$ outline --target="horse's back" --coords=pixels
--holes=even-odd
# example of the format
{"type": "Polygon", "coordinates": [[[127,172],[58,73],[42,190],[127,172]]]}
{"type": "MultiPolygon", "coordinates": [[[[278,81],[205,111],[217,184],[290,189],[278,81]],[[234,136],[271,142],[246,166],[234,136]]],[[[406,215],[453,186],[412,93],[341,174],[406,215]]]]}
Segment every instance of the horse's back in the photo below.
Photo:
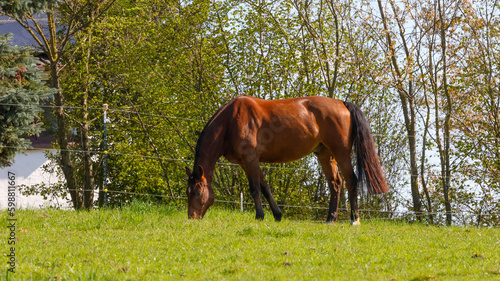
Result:
{"type": "Polygon", "coordinates": [[[318,96],[312,96],[286,99],[276,100],[265,100],[249,96],[240,96],[234,99],[236,108],[232,118],[237,118],[243,115],[250,119],[254,119],[258,123],[261,119],[284,123],[283,125],[290,123],[291,126],[297,126],[303,129],[313,129],[313,127],[330,127],[334,126],[348,131],[350,124],[350,113],[342,101],[326,97],[318,96]]]}
{"type": "Polygon", "coordinates": [[[226,154],[229,160],[233,159],[237,162],[241,161],[242,154],[253,153],[254,148],[261,162],[287,162],[299,159],[316,150],[319,144],[328,139],[335,138],[342,144],[346,139],[340,131],[349,131],[349,121],[344,120],[349,112],[341,101],[329,98],[316,96],[277,100],[264,100],[248,96],[238,96],[230,102],[228,109],[230,113],[228,125],[230,134],[227,139],[232,143],[226,154]]]}
{"type": "Polygon", "coordinates": [[[266,100],[250,96],[243,95],[235,98],[231,101],[235,106],[234,108],[239,111],[242,108],[262,111],[260,113],[265,114],[296,115],[304,109],[319,115],[317,116],[325,118],[333,116],[331,115],[341,114],[343,117],[348,112],[343,102],[332,98],[317,96],[313,96],[273,100],[266,100]]]}

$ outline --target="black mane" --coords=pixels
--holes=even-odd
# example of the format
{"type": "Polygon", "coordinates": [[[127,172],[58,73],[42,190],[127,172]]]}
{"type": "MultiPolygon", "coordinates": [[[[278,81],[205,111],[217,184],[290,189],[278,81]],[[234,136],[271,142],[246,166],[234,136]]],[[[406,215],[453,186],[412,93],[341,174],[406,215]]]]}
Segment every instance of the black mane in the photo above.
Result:
{"type": "Polygon", "coordinates": [[[216,112],[210,119],[207,123],[202,131],[199,135],[199,136],[195,149],[195,154],[194,167],[196,167],[199,156],[200,156],[201,144],[207,130],[215,119],[222,113],[222,111],[226,109],[229,105],[233,103],[235,99],[233,99],[228,102],[219,108],[216,112]]]}

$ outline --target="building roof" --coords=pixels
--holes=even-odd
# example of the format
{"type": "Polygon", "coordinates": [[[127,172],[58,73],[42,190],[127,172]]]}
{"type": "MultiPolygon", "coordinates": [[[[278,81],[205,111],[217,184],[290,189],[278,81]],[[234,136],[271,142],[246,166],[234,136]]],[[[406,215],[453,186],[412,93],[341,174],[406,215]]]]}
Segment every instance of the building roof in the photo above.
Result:
{"type": "MultiPolygon", "coordinates": [[[[14,37],[12,41],[12,45],[23,46],[29,46],[34,48],[39,49],[39,45],[30,33],[14,19],[4,15],[0,15],[0,34],[12,33],[14,37]]],[[[37,22],[41,22],[43,27],[47,27],[47,18],[45,14],[40,14],[33,16],[37,22]]],[[[48,30],[43,30],[44,34],[48,34],[48,30]]],[[[34,25],[31,23],[32,27],[34,25]]]]}
{"type": "Polygon", "coordinates": [[[53,137],[49,135],[45,135],[45,136],[42,135],[38,137],[37,136],[33,136],[29,137],[30,142],[31,140],[32,149],[27,149],[30,150],[40,150],[40,149],[44,150],[48,149],[52,149],[51,143],[53,139],[53,137]]]}
{"type": "MultiPolygon", "coordinates": [[[[0,15],[0,34],[11,33],[13,34],[13,38],[11,41],[12,45],[33,47],[36,50],[40,51],[40,47],[36,41],[30,33],[20,24],[16,20],[4,15],[0,15]]],[[[32,136],[28,138],[31,142],[33,148],[28,150],[51,149],[52,136],[42,133],[42,136],[32,136]]],[[[36,55],[39,59],[36,66],[41,69],[45,69],[46,58],[43,53],[39,53],[36,55]]],[[[34,16],[36,21],[42,24],[42,28],[47,27],[47,16],[44,14],[39,14],[34,16]]],[[[42,80],[47,80],[49,75],[44,75],[46,76],[42,76],[42,80]]],[[[46,35],[48,34],[48,30],[43,30],[46,35]]],[[[33,22],[29,25],[33,26],[33,22]]]]}

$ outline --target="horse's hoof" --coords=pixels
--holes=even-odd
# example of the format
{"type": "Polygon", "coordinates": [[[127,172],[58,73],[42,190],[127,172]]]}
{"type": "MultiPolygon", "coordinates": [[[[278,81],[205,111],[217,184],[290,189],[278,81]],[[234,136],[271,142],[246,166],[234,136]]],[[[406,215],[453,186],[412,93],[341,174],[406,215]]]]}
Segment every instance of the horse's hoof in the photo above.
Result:
{"type": "Polygon", "coordinates": [[[357,221],[351,221],[351,225],[354,226],[359,226],[361,224],[359,219],[355,220],[357,221]]]}
{"type": "Polygon", "coordinates": [[[337,213],[335,212],[336,213],[331,213],[328,215],[326,220],[325,223],[333,223],[337,221],[337,213]]]}

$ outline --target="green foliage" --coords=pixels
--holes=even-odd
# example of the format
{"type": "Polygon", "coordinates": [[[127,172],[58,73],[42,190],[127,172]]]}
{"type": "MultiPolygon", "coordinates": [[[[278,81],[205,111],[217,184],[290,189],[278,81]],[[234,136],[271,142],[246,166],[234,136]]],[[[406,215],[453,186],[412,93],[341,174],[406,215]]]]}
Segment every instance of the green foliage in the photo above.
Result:
{"type": "MultiPolygon", "coordinates": [[[[497,280],[500,273],[500,235],[497,229],[452,227],[447,228],[381,221],[364,221],[360,227],[352,227],[346,222],[330,224],[285,220],[276,224],[271,217],[263,221],[255,221],[254,214],[211,209],[203,220],[188,220],[186,211],[167,206],[160,206],[136,202],[120,209],[108,209],[91,212],[65,211],[52,209],[40,210],[21,210],[16,213],[18,230],[16,234],[16,273],[8,276],[11,280],[45,280],[49,279],[68,280],[151,280],[173,279],[192,280],[234,279],[299,280],[309,279],[328,280],[390,280],[471,280],[497,280]]],[[[1,239],[2,249],[7,249],[7,239],[1,239]]],[[[6,221],[8,213],[2,211],[0,219],[6,221]]],[[[8,236],[8,229],[4,227],[3,236],[8,236]]]]}
{"type": "MultiPolygon", "coordinates": [[[[91,151],[94,188],[101,188],[103,184],[102,104],[108,104],[108,187],[111,205],[134,201],[137,193],[156,200],[186,204],[179,197],[185,196],[186,181],[183,167],[192,165],[197,138],[205,123],[219,107],[236,95],[245,94],[271,99],[316,95],[332,96],[357,103],[368,116],[391,192],[377,197],[360,196],[360,207],[385,212],[384,217],[397,217],[396,210],[411,209],[415,202],[409,197],[410,159],[419,166],[414,183],[425,203],[426,211],[444,212],[443,188],[444,170],[436,153],[443,142],[442,115],[446,102],[443,95],[442,58],[447,58],[449,92],[453,101],[451,120],[451,178],[449,191],[455,223],[476,222],[480,225],[497,225],[499,209],[499,156],[498,63],[499,45],[498,16],[485,9],[472,9],[468,6],[448,16],[461,15],[452,21],[447,54],[441,54],[436,39],[435,9],[424,2],[403,1],[410,9],[387,9],[390,31],[393,37],[402,79],[396,78],[388,54],[385,34],[376,8],[361,1],[255,1],[251,0],[187,1],[119,0],[96,21],[86,21],[86,17],[94,19],[93,5],[85,5],[84,16],[69,45],[70,49],[60,60],[65,67],[59,72],[66,105],[75,107],[68,110],[67,128],[76,128],[77,134],[71,136],[74,146],[70,147],[77,183],[84,181],[86,169],[82,149],[91,151]],[[411,112],[417,135],[408,135],[399,89],[405,89],[412,99],[411,112]],[[415,154],[408,152],[409,138],[416,138],[415,154]],[[472,212],[476,218],[461,218],[460,211],[472,212]],[[413,28],[412,32],[399,30],[398,21],[405,24],[400,27],[413,28]],[[426,131],[426,140],[420,140],[426,131]]],[[[328,204],[329,192],[315,158],[311,156],[294,163],[264,166],[264,173],[279,204],[325,208],[328,204]]],[[[239,201],[239,194],[247,191],[247,180],[241,169],[221,159],[214,174],[213,186],[218,200],[239,201]]],[[[324,219],[324,211],[285,208],[285,216],[324,219]]],[[[66,25],[72,21],[69,3],[59,7],[58,23],[66,25]]],[[[443,220],[443,215],[436,215],[429,221],[440,224],[443,220]]],[[[486,0],[474,6],[491,5],[486,0]]]]}
{"type": "MultiPolygon", "coordinates": [[[[133,3],[122,2],[110,11],[107,21],[94,26],[94,40],[92,46],[92,62],[96,69],[92,73],[95,77],[93,81],[100,93],[102,103],[108,103],[111,109],[120,109],[109,111],[108,140],[110,152],[108,162],[110,183],[107,188],[112,191],[127,191],[163,195],[175,195],[184,194],[184,164],[179,160],[191,154],[196,141],[196,131],[201,131],[205,122],[223,101],[214,94],[219,92],[222,70],[218,58],[218,40],[210,36],[204,31],[207,25],[208,2],[198,2],[185,5],[167,1],[151,5],[147,0],[133,3]]],[[[122,195],[110,193],[119,197],[115,200],[125,200],[122,195]]]]}
{"type": "Polygon", "coordinates": [[[32,55],[32,48],[14,46],[8,41],[12,40],[12,34],[0,34],[0,167],[9,166],[15,155],[30,147],[30,142],[26,137],[40,133],[42,124],[37,122],[41,111],[38,105],[42,100],[47,98],[53,93],[40,79],[40,71],[35,65],[36,60],[32,55]]]}
{"type": "MultiPolygon", "coordinates": [[[[178,3],[166,1],[152,3],[145,1],[119,1],[107,14],[105,20],[92,24],[91,32],[82,34],[73,46],[76,56],[67,59],[72,62],[62,75],[66,91],[73,93],[66,100],[77,106],[82,95],[88,92],[90,108],[100,108],[104,102],[110,105],[108,132],[108,186],[111,204],[133,200],[131,196],[120,193],[124,191],[160,195],[166,200],[171,196],[184,196],[185,188],[184,166],[192,163],[198,133],[217,108],[236,95],[247,94],[274,99],[327,93],[308,35],[302,38],[296,33],[304,27],[291,4],[286,1],[275,5],[241,5],[236,1],[178,3]]],[[[266,169],[266,175],[280,204],[289,205],[327,204],[329,196],[314,156],[297,162],[266,169]]],[[[246,192],[248,183],[240,168],[223,162],[218,166],[213,184],[219,200],[238,200],[240,192],[246,192]]],[[[89,119],[93,120],[91,131],[97,142],[92,145],[92,150],[100,150],[102,146],[102,110],[89,110],[89,119]]],[[[354,81],[339,83],[339,92],[349,93],[354,81]]],[[[102,153],[94,161],[94,168],[101,170],[102,153]]],[[[365,100],[368,96],[362,91],[351,99],[365,100]]],[[[96,181],[98,187],[102,184],[102,174],[97,174],[96,181]]],[[[74,153],[76,163],[81,155],[74,153]]],[[[352,76],[341,76],[346,79],[352,76]]]]}
{"type": "Polygon", "coordinates": [[[15,16],[20,17],[27,13],[33,14],[39,12],[43,12],[50,6],[58,5],[60,1],[56,0],[35,0],[37,1],[29,0],[0,0],[0,6],[4,12],[15,16]]]}

